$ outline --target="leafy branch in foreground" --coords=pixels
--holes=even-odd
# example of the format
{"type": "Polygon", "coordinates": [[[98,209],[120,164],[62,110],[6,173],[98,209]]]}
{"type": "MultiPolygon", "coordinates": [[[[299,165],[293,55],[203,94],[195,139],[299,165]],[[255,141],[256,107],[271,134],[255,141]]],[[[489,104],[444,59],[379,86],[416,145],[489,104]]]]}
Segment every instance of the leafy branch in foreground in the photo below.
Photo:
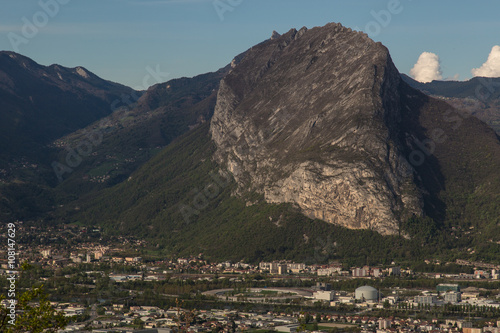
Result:
{"type": "MultiPolygon", "coordinates": [[[[44,289],[41,285],[40,287],[32,287],[20,295],[15,305],[9,300],[10,304],[6,307],[3,301],[5,298],[4,294],[0,296],[0,332],[10,333],[25,332],[35,333],[42,332],[56,332],[67,326],[67,319],[62,311],[58,311],[52,306],[44,289]]],[[[26,271],[29,267],[25,262],[22,266],[22,271],[26,271]]]]}

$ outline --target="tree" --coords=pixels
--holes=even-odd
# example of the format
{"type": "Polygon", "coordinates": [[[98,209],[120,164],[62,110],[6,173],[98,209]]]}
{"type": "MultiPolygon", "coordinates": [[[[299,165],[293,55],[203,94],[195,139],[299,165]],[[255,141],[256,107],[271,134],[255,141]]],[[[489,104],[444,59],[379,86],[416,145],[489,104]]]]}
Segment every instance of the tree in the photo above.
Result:
{"type": "Polygon", "coordinates": [[[296,331],[298,332],[302,332],[306,331],[307,327],[306,329],[306,323],[304,318],[299,318],[299,320],[298,318],[299,326],[296,331]]]}
{"type": "MultiPolygon", "coordinates": [[[[15,306],[16,312],[15,317],[11,315],[10,309],[0,305],[0,331],[7,333],[28,332],[32,333],[45,332],[56,332],[67,326],[67,320],[62,311],[57,312],[52,306],[43,287],[33,287],[27,291],[21,294],[15,306]]],[[[4,296],[0,296],[0,301],[3,300],[4,296]]]]}
{"type": "Polygon", "coordinates": [[[139,328],[140,329],[144,328],[144,322],[139,318],[135,318],[133,322],[131,323],[133,324],[135,328],[139,328]]]}
{"type": "Polygon", "coordinates": [[[181,308],[184,302],[180,301],[176,298],[175,303],[176,301],[176,306],[177,314],[175,319],[173,320],[177,323],[178,332],[188,332],[191,324],[194,320],[196,317],[196,311],[194,310],[185,310],[181,308]]]}

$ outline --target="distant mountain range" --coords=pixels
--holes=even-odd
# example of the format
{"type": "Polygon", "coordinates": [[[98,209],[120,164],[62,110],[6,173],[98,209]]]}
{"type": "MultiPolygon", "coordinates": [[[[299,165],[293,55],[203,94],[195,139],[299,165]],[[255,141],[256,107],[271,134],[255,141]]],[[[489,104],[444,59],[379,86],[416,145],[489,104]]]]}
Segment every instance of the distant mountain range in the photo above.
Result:
{"type": "Polygon", "coordinates": [[[0,102],[2,106],[0,116],[2,129],[0,163],[0,217],[7,220],[45,218],[57,206],[86,193],[121,182],[133,171],[179,135],[209,120],[212,115],[219,81],[230,67],[192,78],[177,79],[150,87],[145,93],[101,79],[82,67],[70,69],[58,65],[42,66],[23,56],[10,52],[1,52],[0,57],[0,102]]]}
{"type": "Polygon", "coordinates": [[[470,114],[480,119],[489,125],[500,135],[500,78],[493,78],[475,77],[467,81],[433,81],[429,83],[421,83],[416,81],[402,73],[403,80],[413,87],[429,95],[439,98],[444,99],[449,103],[459,109],[465,110],[470,114]]]}
{"type": "Polygon", "coordinates": [[[498,81],[478,78],[465,82],[434,82],[424,85],[398,73],[385,46],[336,23],[321,28],[292,30],[254,46],[219,71],[190,78],[175,79],[140,92],[98,78],[83,68],[43,67],[22,56],[7,52],[0,53],[0,118],[7,131],[0,143],[0,216],[4,221],[23,219],[46,223],[75,223],[103,226],[107,233],[129,234],[144,238],[156,252],[184,254],[202,252],[213,258],[257,260],[279,258],[323,262],[336,258],[369,264],[395,259],[408,260],[438,256],[449,258],[468,256],[499,260],[500,224],[500,143],[494,131],[470,113],[496,127],[499,93],[493,88],[498,81]],[[122,94],[135,95],[133,104],[114,103],[122,94]]]}
{"type": "Polygon", "coordinates": [[[32,146],[40,147],[64,135],[85,127],[98,120],[112,113],[111,103],[115,100],[119,100],[122,94],[140,94],[132,89],[100,78],[82,67],[66,68],[58,65],[42,66],[28,58],[12,52],[0,52],[0,107],[2,111],[0,115],[0,148],[3,153],[8,152],[16,154],[34,150],[32,146]]]}
{"type": "Polygon", "coordinates": [[[421,83],[402,73],[402,79],[411,86],[420,90],[430,95],[440,96],[452,98],[467,98],[476,99],[483,102],[498,100],[500,97],[500,78],[491,78],[475,77],[467,81],[434,81],[427,83],[421,83]]]}

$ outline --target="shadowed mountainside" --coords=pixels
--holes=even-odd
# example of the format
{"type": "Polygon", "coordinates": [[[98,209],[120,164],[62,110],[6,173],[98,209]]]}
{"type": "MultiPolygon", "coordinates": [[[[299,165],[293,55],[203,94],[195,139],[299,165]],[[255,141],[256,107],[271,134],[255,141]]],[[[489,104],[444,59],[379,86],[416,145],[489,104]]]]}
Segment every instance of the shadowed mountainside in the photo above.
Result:
{"type": "Polygon", "coordinates": [[[12,52],[0,52],[0,148],[2,152],[2,157],[10,153],[16,155],[35,153],[37,149],[64,135],[75,131],[86,126],[99,119],[108,115],[112,112],[111,104],[123,94],[138,94],[133,89],[101,79],[83,67],[69,68],[57,65],[45,66],[40,65],[28,58],[12,52]]]}
{"type": "Polygon", "coordinates": [[[490,126],[500,135],[500,78],[493,78],[475,77],[467,81],[433,81],[429,83],[421,83],[403,74],[402,76],[403,80],[413,87],[427,94],[444,100],[458,109],[476,117],[490,126]]]}

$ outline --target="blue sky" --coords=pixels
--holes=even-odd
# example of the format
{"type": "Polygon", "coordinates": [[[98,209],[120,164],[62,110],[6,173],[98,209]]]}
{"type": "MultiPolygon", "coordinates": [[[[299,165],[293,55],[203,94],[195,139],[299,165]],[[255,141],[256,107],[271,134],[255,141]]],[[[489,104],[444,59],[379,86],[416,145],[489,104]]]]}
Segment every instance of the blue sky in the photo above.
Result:
{"type": "Polygon", "coordinates": [[[56,63],[69,67],[82,66],[104,78],[138,88],[143,86],[143,80],[148,74],[147,68],[156,68],[169,73],[168,79],[184,76],[193,76],[223,67],[237,54],[269,37],[274,29],[282,34],[292,28],[321,26],[329,22],[339,22],[346,26],[365,31],[375,40],[387,46],[396,65],[401,72],[408,74],[422,52],[431,52],[439,55],[443,79],[459,74],[461,80],[471,78],[471,69],[480,67],[486,60],[493,46],[500,45],[500,2],[496,0],[472,1],[442,0],[438,1],[422,0],[241,0],[28,0],[19,1],[0,0],[2,4],[0,15],[0,50],[16,50],[44,65],[56,63]],[[27,21],[39,26],[38,32],[24,35],[22,30],[27,21]],[[373,13],[389,12],[393,5],[393,13],[378,20],[373,13]],[[53,3],[50,7],[58,13],[48,13],[39,3],[53,3]],[[13,33],[23,38],[16,46],[11,41],[13,33]]]}

